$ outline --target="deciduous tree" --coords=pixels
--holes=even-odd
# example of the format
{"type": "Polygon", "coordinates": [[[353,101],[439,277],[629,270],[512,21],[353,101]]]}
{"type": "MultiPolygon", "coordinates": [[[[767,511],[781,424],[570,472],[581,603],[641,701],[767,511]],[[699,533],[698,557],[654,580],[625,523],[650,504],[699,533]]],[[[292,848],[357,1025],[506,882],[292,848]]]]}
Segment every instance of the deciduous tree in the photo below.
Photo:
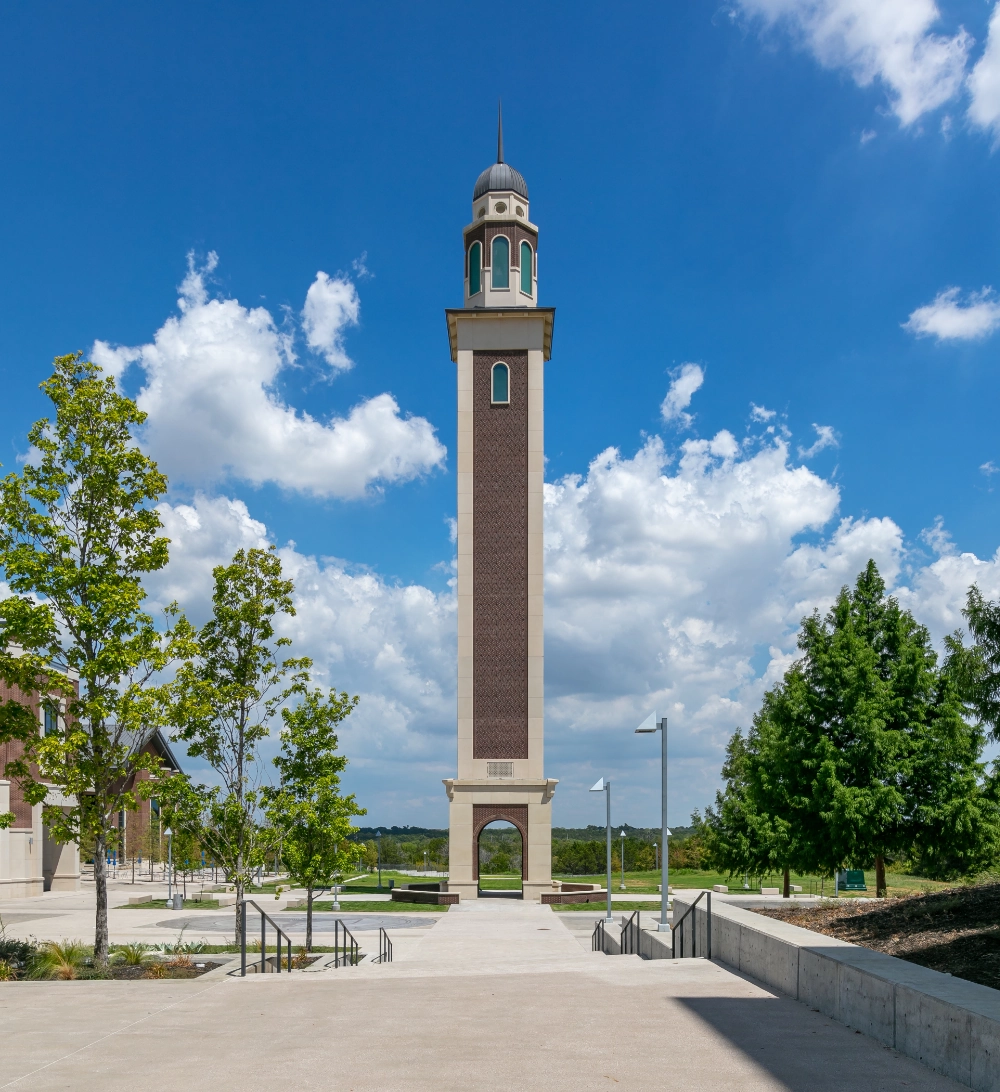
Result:
{"type": "Polygon", "coordinates": [[[357,858],[356,848],[348,839],[358,831],[349,820],[367,811],[357,805],[354,795],[340,796],[340,775],[349,760],[337,752],[338,738],[336,728],[358,704],[359,698],[316,689],[306,692],[297,707],[282,709],[281,751],[273,760],[281,778],[279,786],[265,789],[267,815],[280,839],[282,859],[292,882],[307,889],[306,947],[312,948],[314,888],[331,885],[357,858]]]}
{"type": "Polygon", "coordinates": [[[132,437],[146,416],[94,365],[77,354],[56,358],[52,375],[41,386],[55,407],[54,418],[36,421],[28,435],[34,451],[19,473],[9,474],[0,485],[0,562],[12,595],[0,603],[0,678],[27,693],[38,690],[58,717],[59,730],[42,736],[34,713],[14,700],[0,706],[0,738],[24,741],[24,757],[7,765],[7,774],[17,779],[31,804],[44,803],[44,821],[57,841],[93,845],[96,895],[95,961],[106,964],[108,953],[106,852],[119,812],[137,808],[137,794],[153,787],[147,779],[130,788],[138,770],[157,771],[160,761],[145,749],[156,731],[167,723],[168,695],[159,678],[175,653],[187,651],[190,630],[172,607],[161,629],[144,610],[143,577],[168,563],[168,546],[155,505],[166,489],[166,479],[132,437]]]}
{"type": "Polygon", "coordinates": [[[186,743],[189,755],[205,758],[218,774],[223,785],[208,801],[203,823],[203,841],[237,890],[236,938],[238,943],[242,925],[242,901],[253,874],[275,843],[275,830],[262,822],[264,775],[258,751],[280,706],[294,694],[304,692],[311,662],[306,658],[281,658],[279,653],[292,642],[275,634],[275,620],[281,615],[294,615],[292,581],[283,578],[280,559],[274,549],[239,550],[229,565],[214,568],[213,616],[195,635],[196,654],[182,663],[173,686],[176,735],[186,743]]]}

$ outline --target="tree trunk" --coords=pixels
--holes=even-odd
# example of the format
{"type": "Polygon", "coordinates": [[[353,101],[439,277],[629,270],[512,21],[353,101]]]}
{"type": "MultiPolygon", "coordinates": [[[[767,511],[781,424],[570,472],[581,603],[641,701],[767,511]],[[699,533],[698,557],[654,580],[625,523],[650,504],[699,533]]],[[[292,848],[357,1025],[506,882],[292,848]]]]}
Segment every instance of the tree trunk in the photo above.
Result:
{"type": "Polygon", "coordinates": [[[238,948],[242,945],[242,926],[245,909],[243,905],[244,893],[245,891],[241,874],[238,874],[235,882],[236,900],[235,933],[235,943],[238,948]]]}
{"type": "Polygon", "coordinates": [[[306,950],[311,952],[312,948],[313,914],[313,886],[310,884],[307,888],[307,911],[306,934],[306,950]]]}
{"type": "Polygon", "coordinates": [[[107,966],[109,944],[106,857],[106,843],[103,832],[95,837],[94,860],[94,873],[96,893],[96,913],[94,955],[94,965],[102,967],[107,966]]]}
{"type": "Polygon", "coordinates": [[[787,866],[783,871],[783,898],[790,898],[790,871],[787,866]]]}
{"type": "Polygon", "coordinates": [[[883,898],[887,897],[887,888],[885,866],[885,861],[883,855],[877,855],[875,859],[876,881],[876,898],[883,898]]]}

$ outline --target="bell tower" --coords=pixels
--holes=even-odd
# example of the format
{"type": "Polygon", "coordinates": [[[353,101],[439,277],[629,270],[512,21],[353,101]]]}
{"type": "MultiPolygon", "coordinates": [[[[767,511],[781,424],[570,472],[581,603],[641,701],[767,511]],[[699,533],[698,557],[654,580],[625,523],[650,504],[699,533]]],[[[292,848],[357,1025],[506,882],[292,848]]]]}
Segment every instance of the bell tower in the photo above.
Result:
{"type": "Polygon", "coordinates": [[[479,892],[478,839],[484,826],[499,819],[512,823],[522,835],[522,897],[539,901],[542,891],[551,889],[551,801],[557,782],[544,776],[543,497],[544,366],[551,352],[555,308],[538,307],[538,229],[529,216],[528,188],[522,175],[504,161],[502,119],[498,119],[497,162],[482,172],[474,186],[471,221],[464,230],[464,307],[446,310],[451,357],[457,368],[458,432],[457,446],[458,620],[457,777],[444,781],[450,804],[449,890],[474,899],[479,892]]]}

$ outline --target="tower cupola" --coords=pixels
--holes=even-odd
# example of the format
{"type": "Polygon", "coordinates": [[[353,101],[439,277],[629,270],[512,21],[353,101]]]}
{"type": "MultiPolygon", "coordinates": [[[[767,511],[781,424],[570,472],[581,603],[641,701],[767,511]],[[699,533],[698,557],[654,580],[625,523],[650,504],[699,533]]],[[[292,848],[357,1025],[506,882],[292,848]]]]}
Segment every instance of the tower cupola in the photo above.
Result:
{"type": "Polygon", "coordinates": [[[497,161],[481,173],[474,187],[472,207],[472,221],[464,230],[465,270],[465,308],[516,308],[537,306],[537,248],[538,230],[529,217],[528,188],[523,176],[504,160],[502,122],[502,112],[498,111],[497,161]]]}

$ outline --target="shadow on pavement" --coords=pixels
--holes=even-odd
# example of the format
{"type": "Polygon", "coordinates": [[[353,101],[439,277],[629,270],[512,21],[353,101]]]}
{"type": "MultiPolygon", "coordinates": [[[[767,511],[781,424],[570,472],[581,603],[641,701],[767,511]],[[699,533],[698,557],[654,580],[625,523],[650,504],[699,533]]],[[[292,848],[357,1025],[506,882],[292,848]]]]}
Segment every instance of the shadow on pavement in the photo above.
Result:
{"type": "Polygon", "coordinates": [[[678,997],[677,1001],[792,1092],[886,1092],[897,1089],[921,1092],[957,1090],[963,1086],[837,1022],[787,998],[678,997]]]}

